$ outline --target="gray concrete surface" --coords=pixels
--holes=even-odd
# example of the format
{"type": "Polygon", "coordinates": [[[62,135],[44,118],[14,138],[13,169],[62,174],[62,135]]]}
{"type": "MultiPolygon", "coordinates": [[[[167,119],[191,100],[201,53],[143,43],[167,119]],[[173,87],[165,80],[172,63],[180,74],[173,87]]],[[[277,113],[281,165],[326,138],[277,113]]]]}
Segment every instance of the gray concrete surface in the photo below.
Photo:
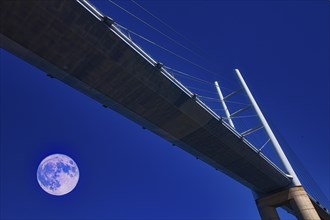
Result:
{"type": "Polygon", "coordinates": [[[1,0],[1,47],[32,64],[63,82],[89,96],[102,104],[116,111],[208,163],[256,192],[263,194],[282,189],[290,185],[290,179],[282,172],[268,161],[244,141],[218,118],[213,115],[186,92],[185,92],[168,77],[143,57],[127,43],[120,39],[117,34],[75,1],[67,1],[52,0],[42,1],[1,0]]]}

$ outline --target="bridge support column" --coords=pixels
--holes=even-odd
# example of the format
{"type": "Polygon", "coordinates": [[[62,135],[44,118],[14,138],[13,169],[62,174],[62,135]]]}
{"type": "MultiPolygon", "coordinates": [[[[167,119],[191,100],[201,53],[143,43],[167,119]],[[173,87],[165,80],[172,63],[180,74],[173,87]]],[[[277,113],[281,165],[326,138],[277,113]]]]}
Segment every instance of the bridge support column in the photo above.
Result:
{"type": "Polygon", "coordinates": [[[311,201],[308,196],[303,187],[297,186],[289,189],[266,196],[260,198],[256,200],[257,206],[262,220],[278,220],[279,217],[276,211],[276,207],[284,207],[288,211],[295,216],[300,220],[321,220],[315,209],[311,201]]]}
{"type": "Polygon", "coordinates": [[[261,218],[263,220],[280,220],[280,219],[276,210],[276,207],[264,206],[258,206],[258,210],[261,218]]]}

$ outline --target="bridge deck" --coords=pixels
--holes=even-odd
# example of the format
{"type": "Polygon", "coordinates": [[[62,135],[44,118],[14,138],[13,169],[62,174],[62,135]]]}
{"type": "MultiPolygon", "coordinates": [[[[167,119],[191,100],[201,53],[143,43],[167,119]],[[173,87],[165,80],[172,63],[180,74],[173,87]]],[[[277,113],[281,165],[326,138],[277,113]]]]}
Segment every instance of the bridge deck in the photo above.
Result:
{"type": "Polygon", "coordinates": [[[147,59],[118,33],[111,29],[83,7],[77,1],[40,0],[42,1],[1,1],[1,47],[34,65],[51,75],[132,120],[208,163],[258,193],[268,193],[288,186],[291,182],[285,175],[232,130],[215,115],[193,98],[191,93],[185,90],[174,80],[162,70],[155,67],[154,63],[147,59]]]}

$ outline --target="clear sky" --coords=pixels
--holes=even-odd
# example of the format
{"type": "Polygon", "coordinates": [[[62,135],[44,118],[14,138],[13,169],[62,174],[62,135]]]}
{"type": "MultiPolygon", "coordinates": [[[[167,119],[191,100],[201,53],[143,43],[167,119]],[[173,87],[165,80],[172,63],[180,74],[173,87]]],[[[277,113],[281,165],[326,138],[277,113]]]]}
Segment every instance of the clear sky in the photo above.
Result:
{"type": "MultiPolygon", "coordinates": [[[[260,219],[251,191],[208,165],[113,111],[104,108],[98,103],[59,81],[48,77],[41,71],[1,49],[1,102],[0,201],[1,219],[260,219]],[[36,177],[37,168],[42,159],[53,153],[63,153],[73,158],[79,167],[81,177],[77,187],[66,196],[56,197],[47,194],[39,187],[36,177]]],[[[238,86],[231,69],[240,69],[265,115],[269,118],[325,194],[329,199],[329,146],[330,121],[329,99],[329,1],[139,1],[137,2],[190,40],[193,44],[176,34],[129,1],[114,1],[124,7],[197,53],[199,57],[180,47],[131,17],[106,0],[93,0],[94,4],[118,23],[143,35],[163,46],[218,74],[210,74],[187,63],[132,36],[151,56],[170,67],[181,70],[208,81],[219,80],[221,85],[234,89],[238,86]]],[[[292,219],[282,211],[283,219],[292,219]]],[[[210,86],[209,90],[215,92],[214,88],[210,86]]]]}

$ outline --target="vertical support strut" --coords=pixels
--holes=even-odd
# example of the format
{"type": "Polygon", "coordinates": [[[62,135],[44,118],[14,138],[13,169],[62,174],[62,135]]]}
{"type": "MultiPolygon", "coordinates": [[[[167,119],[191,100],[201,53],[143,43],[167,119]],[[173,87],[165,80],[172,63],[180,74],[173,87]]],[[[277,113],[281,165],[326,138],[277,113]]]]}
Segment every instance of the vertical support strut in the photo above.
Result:
{"type": "Polygon", "coordinates": [[[232,128],[236,128],[235,127],[231,118],[230,115],[229,111],[225,102],[224,99],[223,95],[220,89],[219,85],[217,81],[214,82],[215,86],[215,87],[219,96],[219,98],[221,102],[222,106],[224,110],[229,123],[232,128]]]}
{"type": "Polygon", "coordinates": [[[291,165],[281,147],[274,134],[265,118],[260,109],[253,96],[243,78],[238,69],[235,69],[236,74],[239,80],[249,99],[259,118],[266,131],[266,132],[270,139],[275,149],[275,150],[284,166],[289,175],[293,176],[292,182],[294,186],[301,186],[301,184],[298,178],[291,165]]]}

